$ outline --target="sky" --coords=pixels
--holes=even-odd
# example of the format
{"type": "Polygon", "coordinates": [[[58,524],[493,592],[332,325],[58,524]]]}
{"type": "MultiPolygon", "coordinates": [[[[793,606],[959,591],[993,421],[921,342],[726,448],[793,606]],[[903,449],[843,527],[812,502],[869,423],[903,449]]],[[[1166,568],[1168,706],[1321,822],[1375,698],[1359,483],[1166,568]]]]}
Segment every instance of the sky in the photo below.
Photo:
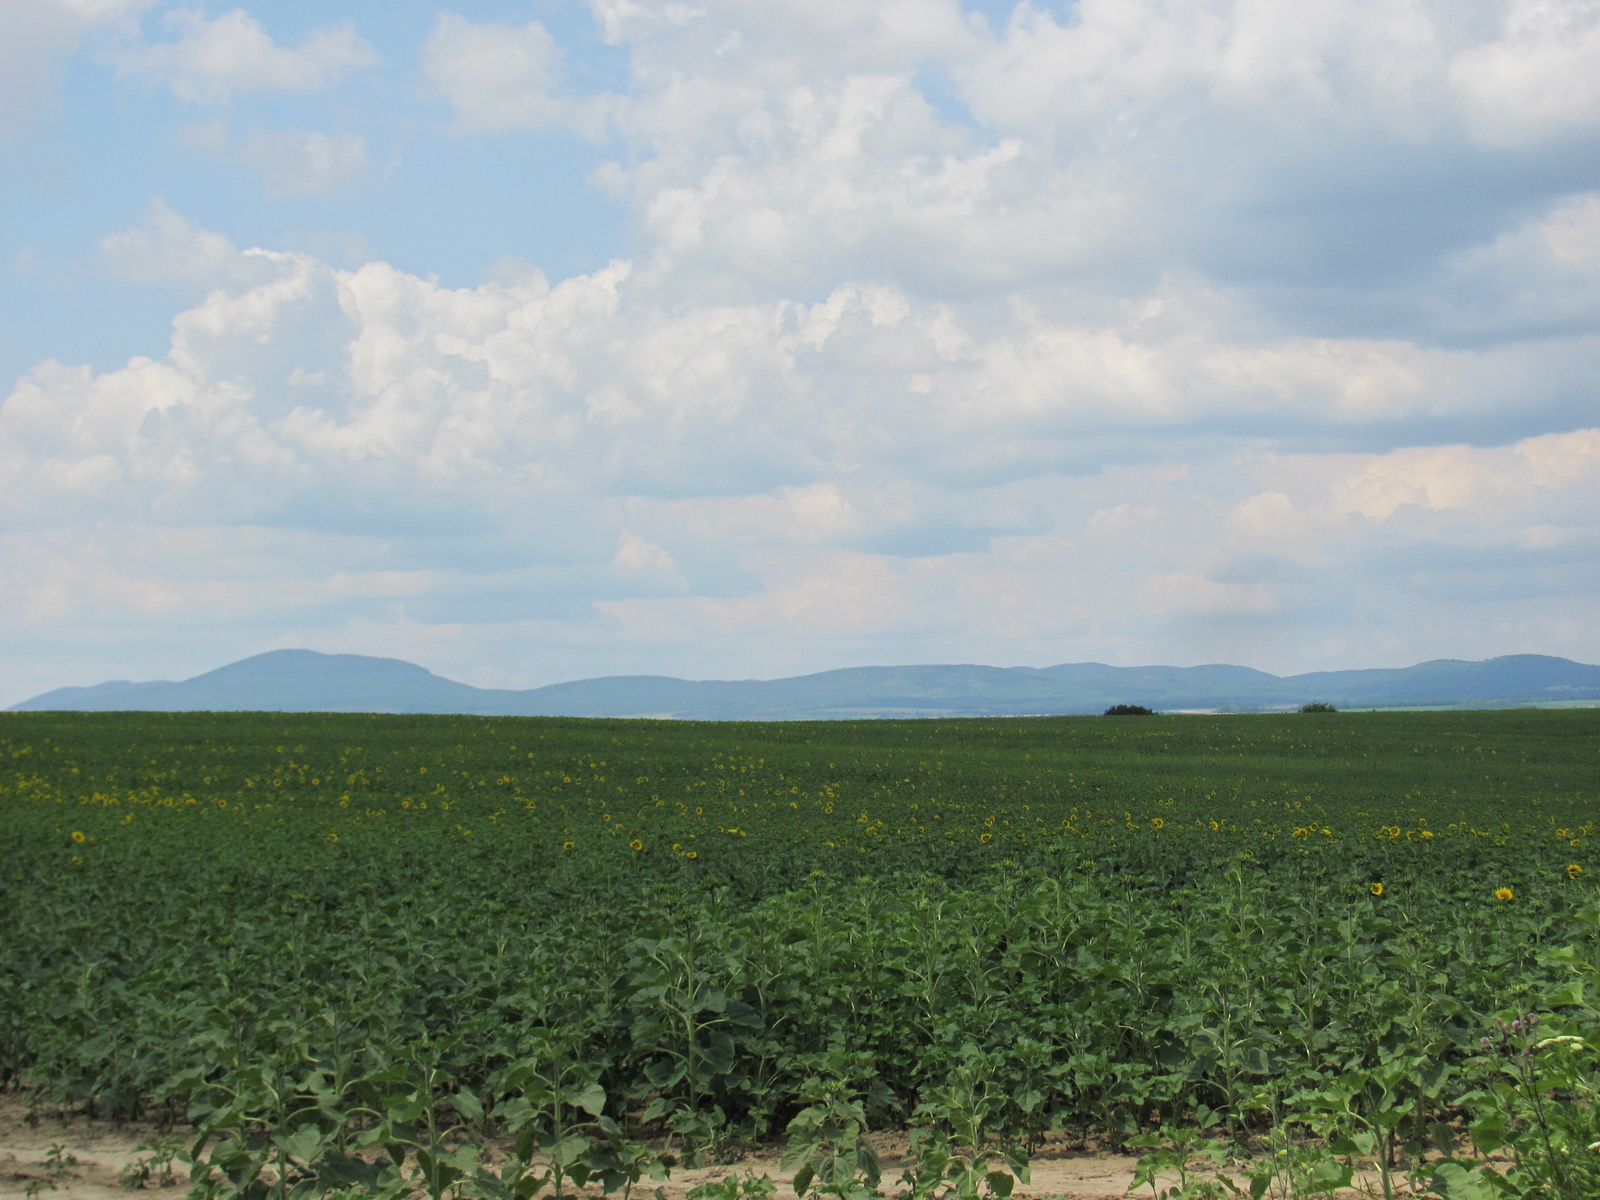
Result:
{"type": "Polygon", "coordinates": [[[869,663],[1237,663],[1281,673],[1535,652],[1600,661],[1600,0],[880,0],[462,0],[277,0],[252,6],[156,0],[4,0],[0,34],[0,705],[67,684],[186,676],[282,646],[400,657],[478,686],[524,687],[612,673],[762,679],[869,663]]]}

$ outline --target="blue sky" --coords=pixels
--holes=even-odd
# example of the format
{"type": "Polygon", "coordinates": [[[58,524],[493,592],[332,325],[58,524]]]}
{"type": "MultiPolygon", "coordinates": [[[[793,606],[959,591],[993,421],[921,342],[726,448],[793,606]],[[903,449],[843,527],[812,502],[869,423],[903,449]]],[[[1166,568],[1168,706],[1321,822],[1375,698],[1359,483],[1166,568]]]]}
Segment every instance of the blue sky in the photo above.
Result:
{"type": "Polygon", "coordinates": [[[1076,4],[709,0],[212,4],[127,0],[15,0],[0,35],[0,704],[67,682],[182,676],[281,645],[393,655],[475,683],[518,687],[613,672],[762,677],[876,662],[1237,662],[1281,672],[1532,651],[1599,661],[1600,6],[1591,1],[1085,0],[1076,4]]]}

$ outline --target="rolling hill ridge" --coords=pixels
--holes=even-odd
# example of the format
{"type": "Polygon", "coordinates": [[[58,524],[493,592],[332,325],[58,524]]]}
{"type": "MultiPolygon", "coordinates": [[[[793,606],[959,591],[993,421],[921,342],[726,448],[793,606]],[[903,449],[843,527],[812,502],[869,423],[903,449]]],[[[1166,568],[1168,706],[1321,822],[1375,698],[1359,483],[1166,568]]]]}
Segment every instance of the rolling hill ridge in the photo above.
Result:
{"type": "Polygon", "coordinates": [[[849,668],[774,680],[692,681],[662,676],[615,676],[568,682],[527,690],[483,689],[452,681],[399,659],[281,649],[248,658],[184,681],[118,682],[53,690],[13,706],[12,711],[308,711],[751,720],[1095,714],[1116,703],[1136,703],[1159,709],[1257,711],[1294,708],[1313,700],[1353,708],[1449,706],[1498,707],[1532,704],[1600,702],[1600,668],[1549,655],[1511,655],[1481,661],[1437,660],[1403,668],[1317,672],[1285,677],[1232,665],[1117,667],[1096,663],[1063,664],[1044,668],[947,665],[849,668]]]}

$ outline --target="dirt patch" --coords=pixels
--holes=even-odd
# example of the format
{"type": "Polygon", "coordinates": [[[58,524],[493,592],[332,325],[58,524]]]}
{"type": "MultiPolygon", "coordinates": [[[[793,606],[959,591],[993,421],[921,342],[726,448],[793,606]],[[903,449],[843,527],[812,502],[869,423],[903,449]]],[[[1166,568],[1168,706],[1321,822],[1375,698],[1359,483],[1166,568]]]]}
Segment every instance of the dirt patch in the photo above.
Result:
{"type": "MultiPolygon", "coordinates": [[[[31,1121],[24,1106],[0,1101],[0,1197],[26,1196],[32,1188],[40,1200],[128,1200],[138,1190],[174,1197],[181,1196],[188,1177],[179,1163],[171,1186],[162,1189],[151,1179],[143,1189],[131,1189],[120,1182],[130,1167],[151,1156],[143,1149],[163,1134],[153,1125],[99,1121],[80,1116],[36,1112],[31,1121]]],[[[1031,1184],[1018,1186],[1018,1200],[1064,1197],[1070,1200],[1099,1200],[1126,1195],[1135,1163],[1133,1157],[1046,1147],[1033,1158],[1031,1184]]],[[[663,1189],[669,1200],[679,1200],[695,1187],[734,1174],[766,1175],[779,1183],[777,1200],[796,1200],[775,1147],[746,1154],[733,1163],[697,1169],[676,1168],[663,1189]]],[[[873,1138],[883,1160],[885,1195],[895,1190],[901,1172],[910,1166],[905,1135],[886,1132],[873,1138]]],[[[652,1184],[637,1191],[638,1200],[650,1200],[652,1184]]]]}
{"type": "MultiPolygon", "coordinates": [[[[1031,1183],[1018,1185],[1013,1195],[1018,1200],[1044,1200],[1053,1196],[1070,1200],[1100,1200],[1127,1195],[1137,1160],[1129,1156],[1045,1146],[1031,1158],[1031,1183]]],[[[665,1190],[670,1200],[677,1200],[699,1184],[715,1181],[733,1173],[767,1175],[779,1184],[775,1200],[796,1200],[785,1173],[781,1170],[780,1151],[776,1148],[750,1153],[733,1164],[693,1170],[676,1169],[665,1190]]],[[[879,1153],[883,1171],[882,1193],[887,1197],[900,1189],[900,1175],[912,1166],[904,1133],[875,1134],[872,1139],[879,1153]]]]}
{"type": "MultiPolygon", "coordinates": [[[[127,1168],[151,1155],[139,1148],[162,1136],[156,1127],[133,1123],[113,1123],[47,1112],[30,1113],[26,1107],[8,1098],[0,1102],[0,1197],[36,1195],[42,1200],[52,1197],[69,1200],[129,1200],[130,1191],[120,1183],[127,1168]]],[[[180,1164],[171,1187],[180,1187],[188,1182],[180,1164]]],[[[162,1190],[171,1195],[182,1195],[170,1188],[162,1190]]]]}
{"type": "MultiPolygon", "coordinates": [[[[52,1113],[29,1113],[21,1104],[0,1100],[0,1198],[35,1196],[40,1200],[128,1200],[139,1191],[176,1200],[189,1182],[182,1164],[174,1164],[174,1175],[165,1187],[153,1172],[140,1187],[123,1183],[130,1168],[152,1157],[147,1147],[164,1135],[153,1125],[101,1121],[52,1113]]],[[[1031,1157],[1031,1182],[1017,1185],[1016,1200],[1107,1200],[1128,1195],[1136,1159],[1061,1142],[1044,1146],[1031,1157]]],[[[733,1163],[695,1169],[677,1168],[662,1189],[669,1200],[680,1200],[696,1186],[735,1174],[766,1175],[779,1184],[775,1200],[796,1200],[780,1161],[780,1151],[775,1147],[748,1152],[733,1163]]],[[[883,1164],[883,1194],[893,1195],[902,1172],[910,1167],[905,1134],[889,1132],[873,1136],[883,1164]]],[[[651,1200],[654,1184],[636,1190],[636,1200],[651,1200]]]]}

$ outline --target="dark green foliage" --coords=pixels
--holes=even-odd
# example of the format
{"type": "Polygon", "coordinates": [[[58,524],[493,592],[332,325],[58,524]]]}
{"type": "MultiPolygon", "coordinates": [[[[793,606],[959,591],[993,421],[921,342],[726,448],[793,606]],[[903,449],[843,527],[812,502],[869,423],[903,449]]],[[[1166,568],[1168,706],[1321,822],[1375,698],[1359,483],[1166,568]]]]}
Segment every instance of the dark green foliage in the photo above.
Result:
{"type": "Polygon", "coordinates": [[[1145,716],[1158,715],[1151,709],[1141,705],[1119,703],[1111,706],[1106,709],[1103,715],[1108,716],[1145,716]]]}
{"type": "Polygon", "coordinates": [[[1338,711],[1334,704],[1318,701],[1302,704],[1298,711],[1302,713],[1333,713],[1338,711]]]}
{"type": "Polygon", "coordinates": [[[592,1179],[628,1188],[651,1168],[630,1139],[649,1131],[688,1153],[716,1159],[735,1137],[787,1138],[808,1186],[845,1197],[876,1169],[861,1129],[910,1122],[917,1131],[921,1195],[1003,1193],[1044,1131],[1065,1126],[1125,1139],[1204,1109],[1235,1130],[1261,1129],[1297,1095],[1344,1097],[1357,1115],[1391,1092],[1408,1106],[1383,1133],[1398,1145],[1429,1145],[1467,1088],[1482,1031],[1495,1013],[1548,996],[1572,974],[1554,947],[1597,951],[1600,929],[1579,923],[1597,816],[1597,713],[1360,714],[1309,724],[1283,716],[754,725],[360,716],[14,714],[0,717],[0,1068],[6,1083],[103,1113],[164,1115],[196,1126],[244,1196],[269,1156],[306,1183],[380,1188],[378,1152],[414,1164],[437,1193],[469,1186],[491,1196],[472,1139],[509,1135],[528,1144],[516,1187],[568,1188],[592,1179]]]}

